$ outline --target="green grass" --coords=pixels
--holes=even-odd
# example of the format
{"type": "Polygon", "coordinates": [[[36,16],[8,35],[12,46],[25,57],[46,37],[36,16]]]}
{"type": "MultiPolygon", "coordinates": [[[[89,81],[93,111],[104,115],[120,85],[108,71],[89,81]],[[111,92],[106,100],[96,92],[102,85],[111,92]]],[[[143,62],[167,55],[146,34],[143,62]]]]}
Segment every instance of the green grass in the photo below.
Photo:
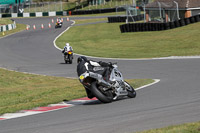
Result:
{"type": "Polygon", "coordinates": [[[13,23],[12,22],[12,20],[8,19],[6,19],[0,18],[0,25],[5,25],[13,23]]]}
{"type": "MultiPolygon", "coordinates": [[[[85,97],[86,95],[85,91],[83,87],[79,82],[78,79],[72,79],[59,77],[45,76],[28,74],[0,69],[0,114],[8,113],[10,112],[14,112],[25,109],[31,109],[35,107],[44,106],[46,106],[53,103],[58,103],[64,100],[70,100],[78,98],[85,97]]],[[[126,80],[134,87],[139,87],[143,85],[148,84],[153,82],[153,80],[149,79],[128,79],[130,80],[126,80]]]]}
{"type": "Polygon", "coordinates": [[[91,19],[87,20],[83,19],[75,22],[75,24],[82,24],[95,22],[100,21],[107,21],[109,19],[105,18],[100,18],[102,19],[96,18],[98,19],[91,19]]]}
{"type": "MultiPolygon", "coordinates": [[[[7,35],[15,33],[26,29],[26,25],[22,24],[16,24],[17,28],[9,31],[5,31],[4,33],[6,34],[4,36],[7,35]]],[[[0,19],[0,24],[5,24],[5,25],[13,23],[10,19],[8,19],[2,18],[4,19],[0,19]]],[[[3,37],[3,33],[4,32],[0,32],[0,37],[3,37]]]]}
{"type": "Polygon", "coordinates": [[[155,129],[139,132],[135,132],[138,133],[199,133],[200,131],[200,122],[196,122],[194,123],[190,123],[179,125],[171,126],[159,129],[155,129]]]}
{"type": "MultiPolygon", "coordinates": [[[[200,55],[200,47],[199,43],[200,39],[198,36],[200,33],[200,23],[191,24],[186,26],[170,30],[163,31],[143,32],[121,33],[119,27],[122,23],[101,23],[99,24],[88,25],[80,26],[75,26],[71,28],[60,37],[56,42],[59,47],[63,48],[65,42],[69,42],[73,47],[75,53],[83,54],[85,55],[102,57],[123,58],[150,58],[156,57],[179,56],[200,55]]],[[[75,22],[79,22],[78,20],[75,22]]]]}

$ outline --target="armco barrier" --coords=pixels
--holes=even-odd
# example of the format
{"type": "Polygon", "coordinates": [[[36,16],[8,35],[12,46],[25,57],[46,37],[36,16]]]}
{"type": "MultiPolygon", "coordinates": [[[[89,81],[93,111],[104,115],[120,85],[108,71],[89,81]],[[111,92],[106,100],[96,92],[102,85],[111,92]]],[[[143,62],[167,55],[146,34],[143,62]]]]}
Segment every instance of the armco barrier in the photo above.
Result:
{"type": "Polygon", "coordinates": [[[55,16],[66,16],[68,14],[65,12],[59,11],[61,12],[56,12],[55,16]]]}
{"type": "Polygon", "coordinates": [[[23,17],[23,13],[18,13],[18,17],[23,17]]]}
{"type": "Polygon", "coordinates": [[[23,13],[23,17],[30,17],[30,13],[23,13]]]}
{"type": "MultiPolygon", "coordinates": [[[[131,23],[120,25],[120,27],[121,33],[128,32],[135,32],[152,31],[156,31],[167,30],[176,28],[190,24],[198,22],[200,22],[200,15],[196,15],[198,16],[194,16],[187,18],[181,19],[176,21],[164,23],[131,23]]],[[[108,18],[108,20],[111,20],[115,18],[113,18],[108,18]]]]}
{"type": "Polygon", "coordinates": [[[13,13],[12,12],[11,17],[14,18],[18,17],[18,14],[17,13],[13,13]]]}
{"type": "Polygon", "coordinates": [[[56,12],[48,12],[48,16],[56,16],[56,12]]]}
{"type": "Polygon", "coordinates": [[[36,15],[36,13],[30,13],[30,17],[35,17],[36,15]]]}
{"type": "Polygon", "coordinates": [[[43,14],[42,12],[43,16],[48,16],[50,14],[47,12],[43,12],[43,14]]]}
{"type": "Polygon", "coordinates": [[[11,17],[11,14],[2,14],[2,18],[9,17],[11,17]]]}
{"type": "Polygon", "coordinates": [[[43,13],[41,12],[36,12],[35,16],[36,14],[36,17],[42,17],[43,15],[43,13]]]}

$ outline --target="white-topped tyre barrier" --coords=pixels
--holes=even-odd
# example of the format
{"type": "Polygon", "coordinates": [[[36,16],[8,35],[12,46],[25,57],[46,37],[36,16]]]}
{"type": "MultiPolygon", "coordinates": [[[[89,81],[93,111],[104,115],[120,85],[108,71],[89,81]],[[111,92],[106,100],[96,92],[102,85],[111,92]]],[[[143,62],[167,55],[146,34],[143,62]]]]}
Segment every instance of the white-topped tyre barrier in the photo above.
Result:
{"type": "Polygon", "coordinates": [[[12,24],[4,25],[0,26],[0,32],[3,32],[14,29],[16,28],[16,24],[14,20],[12,24]]]}

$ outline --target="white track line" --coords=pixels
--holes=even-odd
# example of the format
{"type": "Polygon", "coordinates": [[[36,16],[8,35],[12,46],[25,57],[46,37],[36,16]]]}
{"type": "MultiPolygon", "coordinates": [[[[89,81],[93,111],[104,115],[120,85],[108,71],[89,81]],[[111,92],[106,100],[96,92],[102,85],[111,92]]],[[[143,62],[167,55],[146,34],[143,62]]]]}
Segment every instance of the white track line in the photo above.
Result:
{"type": "MultiPolygon", "coordinates": [[[[72,27],[70,26],[68,28],[61,33],[54,39],[53,43],[56,48],[61,51],[63,50],[56,45],[56,40],[63,34],[72,27]]],[[[73,25],[75,24],[75,21],[71,20],[70,21],[74,22],[70,25],[73,25]]]]}
{"type": "Polygon", "coordinates": [[[153,78],[154,82],[140,87],[135,89],[136,91],[147,87],[155,84],[161,81],[159,80],[161,79],[154,79],[153,78]]]}
{"type": "MultiPolygon", "coordinates": [[[[173,56],[167,57],[151,58],[136,59],[122,58],[113,58],[97,57],[84,55],[80,54],[74,53],[75,55],[88,57],[90,58],[103,59],[118,60],[128,60],[126,61],[131,60],[142,60],[140,61],[145,60],[159,60],[174,59],[200,59],[200,55],[192,56],[173,56]]],[[[61,51],[63,50],[56,45],[56,40],[63,34],[73,26],[69,26],[67,29],[57,36],[53,42],[54,46],[59,50],[61,51]]],[[[75,23],[75,21],[71,20],[69,20],[73,22],[72,25],[76,24],[75,23]]]]}

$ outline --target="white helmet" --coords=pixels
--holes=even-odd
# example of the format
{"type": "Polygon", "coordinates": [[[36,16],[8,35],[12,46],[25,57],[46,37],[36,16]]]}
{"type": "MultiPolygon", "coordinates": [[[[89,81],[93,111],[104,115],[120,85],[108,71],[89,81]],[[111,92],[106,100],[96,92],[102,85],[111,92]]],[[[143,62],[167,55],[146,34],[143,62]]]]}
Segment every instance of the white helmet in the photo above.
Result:
{"type": "Polygon", "coordinates": [[[66,43],[67,48],[69,45],[69,43],[66,43]]]}

